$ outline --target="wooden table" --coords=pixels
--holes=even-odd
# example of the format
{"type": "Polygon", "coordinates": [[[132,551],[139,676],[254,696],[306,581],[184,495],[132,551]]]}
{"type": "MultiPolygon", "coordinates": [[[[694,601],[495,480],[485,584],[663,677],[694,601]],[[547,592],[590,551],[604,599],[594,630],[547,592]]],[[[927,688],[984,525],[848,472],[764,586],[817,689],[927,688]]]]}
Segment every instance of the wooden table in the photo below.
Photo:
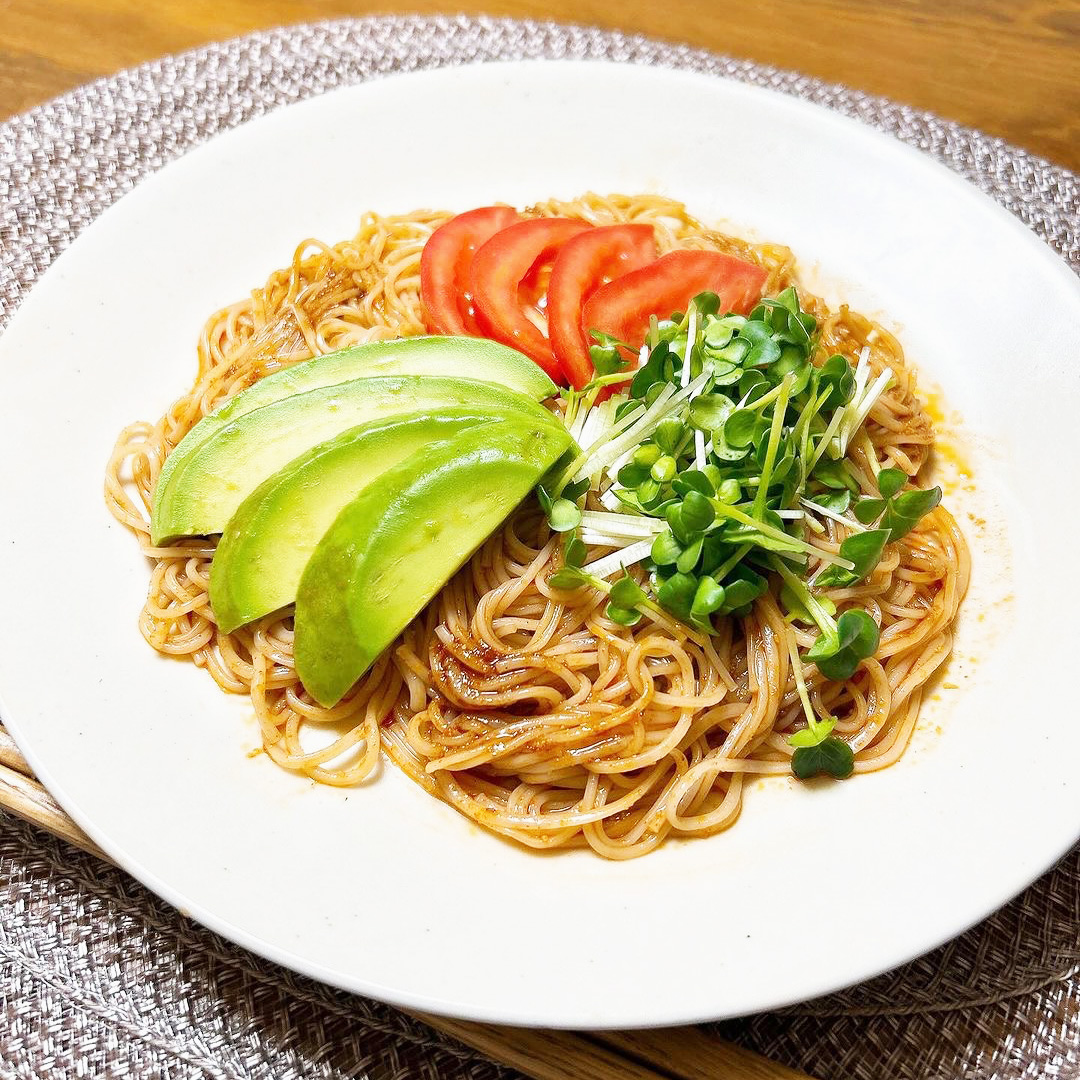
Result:
{"type": "Polygon", "coordinates": [[[0,118],[16,113],[91,79],[166,54],[274,25],[339,16],[403,11],[428,13],[452,11],[562,20],[641,32],[795,70],[921,107],[1003,138],[1080,172],[1080,0],[664,0],[382,0],[90,0],[0,0],[0,118]]]}
{"type": "MultiPolygon", "coordinates": [[[[918,106],[997,135],[1074,170],[1080,170],[1080,3],[1075,0],[700,0],[547,0],[490,0],[486,3],[409,0],[396,10],[424,13],[454,10],[585,23],[645,33],[807,73],[918,106]]],[[[387,13],[391,6],[359,0],[0,0],[0,120],[84,82],[159,56],[274,25],[348,15],[387,13]]],[[[533,1077],[553,1080],[571,1077],[723,1077],[727,1080],[784,1080],[797,1074],[690,1029],[592,1036],[524,1032],[429,1018],[431,1023],[533,1077]]],[[[35,781],[8,736],[0,727],[0,804],[84,846],[90,845],[35,781]]]]}

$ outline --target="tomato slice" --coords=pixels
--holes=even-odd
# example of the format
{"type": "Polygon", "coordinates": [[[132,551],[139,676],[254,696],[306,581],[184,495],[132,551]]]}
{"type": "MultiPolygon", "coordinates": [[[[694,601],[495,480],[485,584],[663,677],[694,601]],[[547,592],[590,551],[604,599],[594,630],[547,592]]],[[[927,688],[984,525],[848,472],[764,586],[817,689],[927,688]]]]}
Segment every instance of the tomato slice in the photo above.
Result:
{"type": "Polygon", "coordinates": [[[666,318],[676,311],[684,311],[692,298],[706,289],[719,295],[719,312],[747,314],[760,298],[767,275],[759,266],[720,252],[686,249],[670,252],[644,268],[631,272],[599,288],[586,303],[582,317],[587,331],[595,329],[611,335],[637,349],[646,339],[651,315],[666,318]]]}
{"type": "Polygon", "coordinates": [[[584,222],[563,218],[539,218],[512,224],[498,232],[477,251],[472,263],[471,283],[478,323],[485,334],[528,355],[556,381],[565,382],[565,377],[554,357],[550,343],[537,324],[543,320],[543,312],[532,303],[543,283],[544,271],[564,243],[591,227],[584,222]],[[536,322],[530,319],[527,310],[535,316],[536,322]]]}
{"type": "Polygon", "coordinates": [[[584,303],[604,284],[649,264],[657,258],[653,226],[645,224],[623,224],[592,228],[568,240],[559,251],[553,264],[547,291],[547,308],[549,336],[556,360],[572,385],[580,389],[593,378],[594,374],[583,318],[584,303]]]}
{"type": "Polygon", "coordinates": [[[433,333],[450,335],[483,336],[475,318],[469,286],[469,272],[476,250],[496,233],[519,219],[517,211],[510,207],[492,206],[478,208],[455,216],[434,231],[425,244],[421,258],[421,300],[428,329],[433,333]]]}

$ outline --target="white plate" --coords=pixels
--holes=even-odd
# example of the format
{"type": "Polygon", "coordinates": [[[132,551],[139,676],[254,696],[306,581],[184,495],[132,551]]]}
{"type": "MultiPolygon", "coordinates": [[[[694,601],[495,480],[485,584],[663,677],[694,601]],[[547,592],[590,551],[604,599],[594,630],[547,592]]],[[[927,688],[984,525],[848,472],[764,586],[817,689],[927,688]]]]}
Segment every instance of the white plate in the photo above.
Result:
{"type": "Polygon", "coordinates": [[[764,1009],[841,987],[908,959],[966,928],[1026,885],[1080,836],[1080,726],[1068,684],[1079,654],[1080,575],[1069,567],[1078,518],[1072,447],[1080,397],[1080,288],[1065,266],[1002,209],[923,156],[854,122],[790,98],[712,77],[606,64],[532,62],[462,68],[385,79],[284,109],[217,138],[147,180],[82,234],[37,285],[0,342],[0,545],[0,712],[31,764],[68,812],[116,861],[184,912],[250,949],[321,980],[393,1002],[488,1021],[580,1027],[670,1024],[764,1009]],[[102,472],[116,432],[134,418],[156,418],[193,377],[195,338],[205,317],[286,262],[299,238],[351,236],[362,211],[528,202],[587,191],[660,191],[682,199],[703,218],[792,245],[815,284],[898,327],[910,355],[962,418],[977,490],[950,493],[974,547],[975,571],[954,661],[902,763],[882,773],[809,788],[781,779],[754,784],[733,830],[619,865],[579,852],[542,858],[484,834],[389,767],[356,791],[322,789],[245,755],[259,740],[245,700],[223,696],[204,671],[154,655],[136,630],[148,574],[132,537],[110,519],[102,500],[102,472]]]}

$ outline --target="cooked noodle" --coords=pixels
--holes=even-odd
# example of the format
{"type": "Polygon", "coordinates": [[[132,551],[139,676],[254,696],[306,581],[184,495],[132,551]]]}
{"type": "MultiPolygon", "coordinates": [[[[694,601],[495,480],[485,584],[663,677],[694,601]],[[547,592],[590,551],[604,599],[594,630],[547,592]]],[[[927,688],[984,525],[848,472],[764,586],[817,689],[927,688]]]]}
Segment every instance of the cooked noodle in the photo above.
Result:
{"type": "MultiPolygon", "coordinates": [[[[307,239],[263,288],[212,316],[201,333],[196,384],[155,424],[135,423],[122,432],[107,468],[106,495],[112,514],[138,535],[154,569],[139,628],[155,649],[205,666],[224,691],[251,695],[265,751],[278,764],[329,785],[352,786],[372,773],[382,749],[424,788],[491,830],[535,848],[588,845],[606,858],[630,858],[651,851],[669,835],[705,835],[727,828],[738,818],[748,776],[789,774],[792,750],[785,738],[802,720],[789,651],[809,648],[817,633],[786,622],[775,599],[766,593],[745,619],[726,617],[713,638],[650,612],[632,629],[605,618],[605,597],[589,587],[563,593],[545,584],[559,548],[535,506],[525,506],[491,538],[338,705],[328,710],[313,703],[298,682],[293,663],[291,609],[226,635],[217,629],[207,596],[214,540],[187,540],[156,548],[149,545],[149,508],[155,479],[165,457],[202,416],[235,393],[278,368],[352,344],[424,333],[419,298],[419,264],[424,241],[450,215],[424,212],[401,217],[366,216],[355,238],[332,247],[307,239]]],[[[951,652],[954,618],[969,581],[968,549],[953,517],[940,505],[888,551],[867,581],[828,593],[840,608],[857,601],[881,626],[880,648],[847,682],[831,682],[808,667],[810,697],[817,715],[839,717],[836,732],[850,740],[858,774],[896,762],[911,739],[926,683],[951,652]]],[[[848,457],[864,494],[877,494],[869,457],[913,475],[925,464],[933,443],[933,427],[916,396],[915,376],[893,335],[843,306],[836,313],[802,292],[803,306],[820,320],[822,356],[869,347],[872,370],[893,369],[894,384],[875,404],[848,457]]],[[[653,223],[661,252],[679,246],[728,250],[766,268],[768,296],[795,282],[793,257],[785,247],[749,243],[707,230],[678,204],[657,196],[592,196],[534,207],[536,214],[579,217],[598,224],[631,221],[653,223]]],[[[810,542],[836,553],[846,530],[828,521],[826,533],[810,542]]]]}

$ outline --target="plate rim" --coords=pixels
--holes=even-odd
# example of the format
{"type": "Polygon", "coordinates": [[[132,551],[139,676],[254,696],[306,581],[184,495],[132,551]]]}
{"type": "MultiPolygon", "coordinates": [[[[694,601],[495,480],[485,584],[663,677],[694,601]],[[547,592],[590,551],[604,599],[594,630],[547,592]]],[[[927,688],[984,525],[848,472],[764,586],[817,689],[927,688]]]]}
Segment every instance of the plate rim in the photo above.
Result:
{"type": "MultiPolygon", "coordinates": [[[[183,915],[264,958],[328,984],[395,1004],[443,1015],[525,1026],[553,1026],[549,1018],[528,1019],[510,1011],[501,1017],[483,1009],[464,1010],[456,1003],[403,992],[388,993],[384,987],[341,975],[290,950],[269,943],[229,920],[221,919],[177,891],[84,816],[78,800],[70,803],[64,790],[21,729],[18,719],[10,720],[4,687],[0,682],[0,715],[15,741],[40,780],[69,815],[114,862],[183,915]]],[[[985,212],[989,206],[999,222],[1008,221],[1015,236],[1050,265],[1074,300],[1080,301],[1080,281],[1053,249],[989,195],[929,155],[857,119],[780,91],[748,83],[723,75],[639,64],[633,66],[667,75],[724,83],[751,97],[763,96],[847,131],[858,132],[926,167],[939,181],[947,178],[952,186],[969,196],[976,193],[985,212]]],[[[503,65],[510,67],[564,64],[619,67],[618,61],[599,59],[537,59],[481,61],[475,64],[442,66],[415,72],[399,72],[328,90],[296,103],[277,107],[232,128],[224,129],[138,181],[136,189],[179,160],[195,156],[238,130],[257,124],[284,109],[318,108],[330,96],[351,94],[378,81],[437,76],[464,68],[503,65]]],[[[924,954],[982,921],[1038,878],[1080,838],[1080,830],[1053,859],[1004,898],[995,901],[956,931],[933,942],[915,956],[924,954]]],[[[560,1022],[556,1026],[570,1030],[647,1027],[678,1023],[695,1023],[718,1018],[712,1011],[692,1016],[680,1010],[677,1017],[605,1024],[560,1022]]],[[[74,237],[69,247],[56,258],[30,291],[55,270],[78,240],[126,200],[130,192],[116,200],[74,237]]],[[[905,955],[840,986],[830,981],[811,996],[850,987],[916,957],[905,955]]],[[[793,998],[771,997],[768,1004],[752,1004],[735,1016],[808,999],[802,992],[793,998]]],[[[11,323],[18,321],[23,304],[13,311],[11,323]]]]}

